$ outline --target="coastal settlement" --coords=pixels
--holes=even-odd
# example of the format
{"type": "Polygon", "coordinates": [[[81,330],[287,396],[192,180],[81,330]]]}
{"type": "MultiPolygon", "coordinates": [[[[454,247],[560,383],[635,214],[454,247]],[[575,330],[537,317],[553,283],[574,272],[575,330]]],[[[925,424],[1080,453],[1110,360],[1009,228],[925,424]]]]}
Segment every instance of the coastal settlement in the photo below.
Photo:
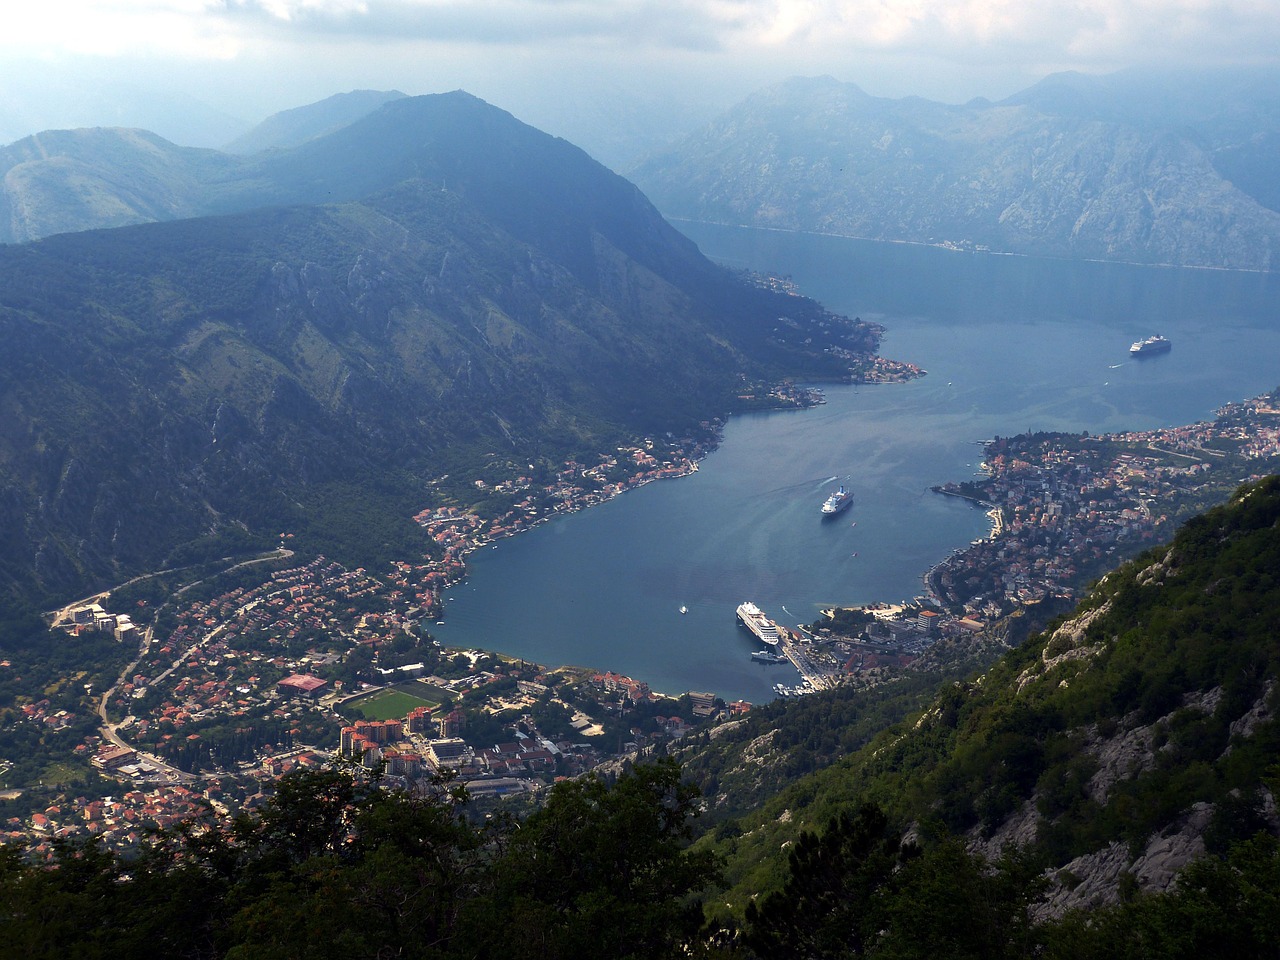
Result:
{"type": "MultiPolygon", "coordinates": [[[[639,680],[608,672],[548,668],[479,651],[441,649],[428,632],[444,591],[464,574],[467,553],[547,518],[606,498],[643,482],[691,473],[708,444],[668,438],[621,448],[591,466],[571,462],[540,483],[528,472],[478,481],[476,487],[513,506],[501,512],[440,505],[417,515],[438,554],[419,563],[400,563],[378,576],[319,557],[289,567],[286,548],[261,559],[277,567],[267,576],[240,562],[232,585],[217,577],[185,587],[152,606],[143,582],[60,610],[52,623],[69,638],[114,650],[120,676],[96,691],[99,716],[84,715],[66,684],[46,686],[44,696],[24,697],[16,723],[26,742],[90,759],[104,789],[55,783],[50,803],[7,818],[3,840],[31,842],[34,853],[58,839],[92,835],[126,849],[146,831],[213,810],[249,808],[262,801],[273,780],[290,769],[326,764],[336,753],[378,768],[405,786],[443,770],[458,775],[478,797],[526,792],[619,756],[649,750],[702,724],[743,713],[750,704],[724,702],[709,691],[662,697],[639,680]]],[[[1167,538],[1180,518],[1221,498],[1239,483],[1280,468],[1280,400],[1275,393],[1221,408],[1215,420],[1183,427],[1103,436],[1033,434],[985,442],[985,478],[938,487],[938,494],[965,497],[992,515],[993,531],[927,571],[924,595],[910,602],[830,609],[814,624],[782,627],[779,648],[806,680],[793,694],[871,679],[950,643],[963,643],[1003,616],[1072,597],[1084,582],[1145,545],[1167,538]]],[[[22,757],[0,756],[0,775],[14,769],[22,757]]],[[[6,790],[2,799],[19,808],[24,790],[6,790]]],[[[0,660],[0,682],[16,664],[0,660]]]]}

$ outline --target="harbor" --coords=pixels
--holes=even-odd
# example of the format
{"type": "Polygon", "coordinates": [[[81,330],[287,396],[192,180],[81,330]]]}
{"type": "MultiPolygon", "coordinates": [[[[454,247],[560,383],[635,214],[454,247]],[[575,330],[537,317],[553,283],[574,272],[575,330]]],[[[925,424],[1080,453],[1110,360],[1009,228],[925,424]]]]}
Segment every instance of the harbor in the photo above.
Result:
{"type": "Polygon", "coordinates": [[[805,647],[813,643],[800,629],[792,630],[769,618],[755,603],[748,601],[739,605],[736,613],[739,625],[771,646],[750,656],[753,661],[768,664],[790,663],[802,677],[802,683],[798,685],[775,683],[773,689],[780,697],[799,696],[818,690],[830,689],[835,682],[814,664],[805,651],[805,647]]]}

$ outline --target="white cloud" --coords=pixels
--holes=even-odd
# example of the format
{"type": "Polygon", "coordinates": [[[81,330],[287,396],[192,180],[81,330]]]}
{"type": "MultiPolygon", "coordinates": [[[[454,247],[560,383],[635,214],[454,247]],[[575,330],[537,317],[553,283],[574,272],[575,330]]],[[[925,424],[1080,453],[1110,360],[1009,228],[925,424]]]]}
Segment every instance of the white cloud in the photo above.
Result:
{"type": "Polygon", "coordinates": [[[221,23],[216,11],[223,5],[215,0],[48,0],[44,2],[17,5],[5,12],[0,48],[41,56],[131,56],[142,54],[219,59],[235,55],[240,40],[221,23]]]}
{"type": "Polygon", "coordinates": [[[927,55],[965,60],[1049,60],[1064,64],[1111,66],[1162,59],[1189,63],[1239,58],[1275,60],[1280,56],[1280,4],[1272,0],[944,0],[814,0],[769,2],[753,3],[755,31],[732,38],[733,44],[781,52],[790,44],[804,43],[810,55],[829,55],[835,51],[927,55]]]}
{"type": "Polygon", "coordinates": [[[8,11],[0,48],[121,56],[143,54],[222,59],[263,44],[304,45],[318,41],[374,41],[385,44],[444,43],[499,44],[520,47],[583,41],[614,46],[623,57],[632,49],[721,50],[744,56],[787,57],[814,62],[814,73],[825,69],[819,60],[861,53],[939,56],[966,61],[1012,58],[1114,65],[1160,55],[1193,61],[1202,56],[1276,57],[1280,51],[1280,4],[1272,0],[45,0],[8,11]]]}

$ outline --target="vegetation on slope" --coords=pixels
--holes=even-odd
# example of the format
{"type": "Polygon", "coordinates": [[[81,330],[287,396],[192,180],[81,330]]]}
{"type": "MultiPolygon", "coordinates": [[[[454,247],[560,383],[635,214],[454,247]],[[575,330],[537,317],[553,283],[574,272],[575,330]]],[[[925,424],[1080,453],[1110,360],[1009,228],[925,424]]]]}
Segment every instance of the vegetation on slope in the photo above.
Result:
{"type": "Polygon", "coordinates": [[[13,848],[0,855],[0,936],[29,956],[133,956],[143,945],[160,956],[210,957],[496,957],[533,949],[546,957],[891,958],[926,957],[1259,957],[1273,954],[1280,896],[1280,845],[1273,798],[1280,781],[1273,619],[1280,613],[1280,477],[1243,487],[1229,503],[1187,523],[1172,542],[1106,576],[1074,615],[1011,651],[981,678],[948,686],[915,721],[891,729],[848,758],[786,788],[758,814],[719,824],[696,845],[692,820],[704,806],[673,760],[627,770],[612,784],[596,776],[558,784],[523,822],[501,815],[471,820],[461,792],[409,797],[339,769],[288,776],[258,812],[161,833],[128,860],[89,844],[55,843],[52,865],[26,863],[13,848]],[[1183,855],[1156,881],[1151,848],[1181,839],[1183,855]],[[1100,875],[1120,857],[1111,890],[1100,875]]]}

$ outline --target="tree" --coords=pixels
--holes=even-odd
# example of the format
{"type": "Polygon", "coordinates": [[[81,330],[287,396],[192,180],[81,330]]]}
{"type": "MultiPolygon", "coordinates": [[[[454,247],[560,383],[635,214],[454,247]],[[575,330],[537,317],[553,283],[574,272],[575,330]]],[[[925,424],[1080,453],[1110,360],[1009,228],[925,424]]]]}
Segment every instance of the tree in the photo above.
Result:
{"type": "Polygon", "coordinates": [[[693,938],[703,923],[698,892],[720,881],[718,867],[711,854],[690,852],[691,822],[696,813],[697,789],[681,781],[678,764],[667,759],[623,773],[613,785],[594,775],[556,785],[544,805],[514,831],[504,856],[495,863],[493,896],[472,918],[472,933],[482,956],[532,955],[544,958],[599,956],[650,958],[683,956],[682,946],[693,938]]]}
{"type": "Polygon", "coordinates": [[[915,852],[913,848],[904,849],[896,831],[891,830],[883,810],[872,804],[864,804],[852,815],[846,812],[832,818],[823,834],[804,831],[789,852],[789,873],[783,889],[770,894],[759,904],[749,903],[745,915],[744,944],[760,958],[835,958],[865,956],[881,927],[881,893],[894,871],[915,852]]]}

